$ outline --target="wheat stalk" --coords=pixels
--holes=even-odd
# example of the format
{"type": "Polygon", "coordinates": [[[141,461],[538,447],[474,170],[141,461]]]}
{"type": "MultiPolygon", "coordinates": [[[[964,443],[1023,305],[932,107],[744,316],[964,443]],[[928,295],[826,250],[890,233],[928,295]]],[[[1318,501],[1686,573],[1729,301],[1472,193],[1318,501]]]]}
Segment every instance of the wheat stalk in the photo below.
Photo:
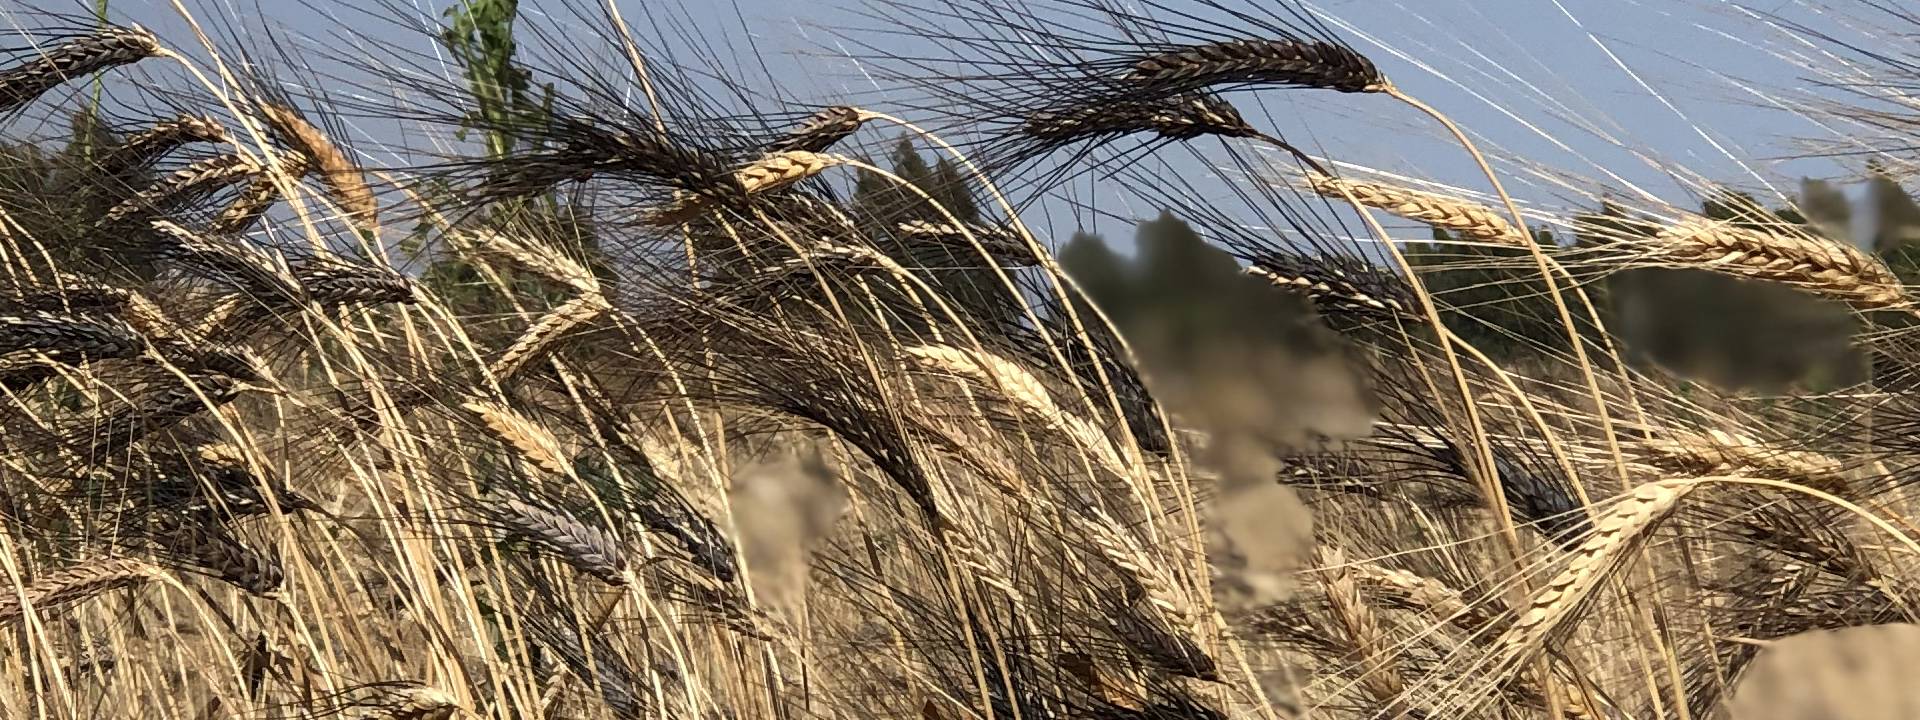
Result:
{"type": "Polygon", "coordinates": [[[925,365],[957,376],[970,378],[1002,392],[1011,400],[1027,408],[1050,424],[1057,423],[1061,411],[1042,382],[1017,364],[992,353],[968,351],[957,347],[942,345],[924,345],[906,348],[905,354],[925,365]]]}
{"type": "Polygon", "coordinates": [[[1349,566],[1348,571],[1358,586],[1391,605],[1436,616],[1470,633],[1477,633],[1498,623],[1499,619],[1478,606],[1466,602],[1459,592],[1437,580],[1412,573],[1368,563],[1349,566]]]}
{"type": "Polygon", "coordinates": [[[300,291],[283,262],[243,242],[216,242],[203,237],[171,221],[155,220],[150,227],[171,244],[162,255],[192,263],[249,293],[249,297],[257,296],[268,301],[300,296],[300,291]]]}
{"type": "Polygon", "coordinates": [[[59,273],[55,287],[17,287],[0,291],[0,309],[7,311],[34,311],[90,315],[119,313],[125,311],[130,301],[131,291],[96,282],[90,279],[59,273]]]}
{"type": "Polygon", "coordinates": [[[207,573],[218,579],[255,595],[266,597],[275,597],[285,579],[285,573],[277,560],[243,545],[218,528],[191,527],[179,521],[167,520],[161,525],[166,534],[158,540],[165,549],[187,560],[192,569],[207,573]]]}

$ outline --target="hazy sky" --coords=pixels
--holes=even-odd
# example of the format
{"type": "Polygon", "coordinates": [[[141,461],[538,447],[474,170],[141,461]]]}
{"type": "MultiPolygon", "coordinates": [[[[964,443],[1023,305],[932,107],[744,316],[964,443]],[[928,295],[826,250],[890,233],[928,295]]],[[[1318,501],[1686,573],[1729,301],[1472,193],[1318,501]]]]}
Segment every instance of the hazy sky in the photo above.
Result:
{"type": "MultiPolygon", "coordinates": [[[[1448,112],[1488,143],[1533,163],[1586,179],[1569,184],[1583,192],[1603,185],[1612,193],[1644,192],[1681,205],[1698,205],[1674,176],[1705,178],[1759,190],[1771,185],[1790,192],[1801,175],[1830,176],[1859,169],[1860,160],[1776,162],[1796,152],[1795,142],[1827,131],[1772,104],[1812,76],[1791,58],[1820,53],[1736,4],[1715,0],[1317,0],[1314,8],[1354,46],[1374,59],[1398,85],[1448,112]]],[[[1274,90],[1235,100],[1247,115],[1279,129],[1291,140],[1341,160],[1479,190],[1485,184],[1463,154],[1429,122],[1380,97],[1274,90]]],[[[801,54],[835,52],[835,41],[823,27],[874,26],[871,20],[850,20],[859,0],[738,0],[732,3],[619,0],[630,23],[644,27],[651,18],[680,17],[716,47],[758,47],[768,70],[794,95],[830,101],[839,94],[872,91],[854,62],[801,54]]],[[[307,34],[324,35],[343,25],[376,40],[427,49],[431,46],[416,34],[355,15],[350,2],[247,0],[265,8],[275,22],[307,34]]],[[[111,0],[116,13],[177,33],[169,0],[111,0]]],[[[1804,6],[1809,0],[1756,0],[1760,11],[1843,33],[1852,31],[1804,6]]],[[[1523,197],[1575,202],[1574,194],[1550,181],[1530,180],[1525,167],[1507,166],[1523,197]]],[[[571,24],[581,17],[553,0],[522,0],[522,12],[565,14],[571,24]]],[[[222,0],[188,4],[203,13],[253,14],[252,8],[222,0]]],[[[447,0],[386,1],[419,8],[417,18],[435,18],[447,0]]],[[[757,70],[741,50],[730,61],[757,70]]]]}

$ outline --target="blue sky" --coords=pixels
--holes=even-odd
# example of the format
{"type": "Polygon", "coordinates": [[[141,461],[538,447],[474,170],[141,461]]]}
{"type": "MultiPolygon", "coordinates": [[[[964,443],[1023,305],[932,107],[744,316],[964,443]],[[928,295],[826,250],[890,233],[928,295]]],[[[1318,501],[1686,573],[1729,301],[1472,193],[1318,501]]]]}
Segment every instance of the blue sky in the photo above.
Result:
{"type": "MultiPolygon", "coordinates": [[[[1557,204],[1585,205],[1584,192],[1630,193],[1637,189],[1678,205],[1698,205],[1682,177],[1699,177],[1765,193],[1769,187],[1791,191],[1800,176],[1832,177],[1858,171],[1863,161],[1784,161],[1799,139],[1822,136],[1822,128],[1768,103],[1805,86],[1809,73],[1780,56],[1815,52],[1737,4],[1715,0],[1315,0],[1313,7],[1349,42],[1376,61],[1398,85],[1448,112],[1488,144],[1539,165],[1581,177],[1576,192],[1530,179],[1522,167],[1508,166],[1520,196],[1557,204]]],[[[1292,141],[1344,161],[1478,190],[1485,184],[1457,147],[1410,110],[1377,97],[1276,90],[1237,100],[1247,115],[1271,122],[1292,141]]],[[[857,0],[739,0],[733,3],[620,0],[630,23],[645,27],[648,17],[680,17],[716,47],[758,47],[771,74],[796,95],[829,101],[852,92],[871,92],[856,63],[831,59],[836,43],[822,27],[846,27],[857,0]]],[[[428,49],[425,39],[351,13],[354,2],[295,5],[258,0],[274,23],[319,36],[343,25],[376,40],[428,49]]],[[[182,38],[168,0],[111,0],[116,12],[182,38]]],[[[1749,5],[1824,29],[1849,30],[1798,1],[1760,0],[1749,5]]],[[[224,0],[204,0],[188,5],[203,14],[251,15],[256,11],[224,0]]],[[[523,12],[566,14],[568,24],[580,21],[559,2],[522,0],[523,12]]],[[[387,0],[431,18],[448,0],[387,0]]],[[[751,67],[742,50],[729,60],[751,67]]]]}
{"type": "MultiPolygon", "coordinates": [[[[1536,162],[1598,177],[1599,165],[1666,195],[1665,171],[1648,166],[1647,157],[1716,180],[1756,186],[1755,172],[1769,181],[1841,172],[1829,163],[1778,164],[1770,160],[1791,153],[1794,139],[1820,134],[1819,128],[1790,113],[1760,108],[1743,83],[1767,94],[1804,87],[1807,74],[1774,55],[1796,42],[1731,3],[1714,0],[1322,0],[1315,5],[1350,43],[1375,60],[1398,85],[1440,107],[1473,130],[1536,162]]],[[[1336,158],[1467,185],[1478,174],[1427,122],[1377,98],[1290,91],[1262,93],[1257,102],[1283,123],[1295,141],[1323,147],[1336,158]]],[[[744,0],[737,7],[760,32],[775,42],[826,44],[828,39],[804,26],[837,17],[833,0],[817,3],[744,0]]],[[[1825,29],[1833,25],[1794,1],[1762,0],[1757,8],[1825,29]]],[[[843,73],[799,76],[829,91],[860,84],[843,73]]]]}

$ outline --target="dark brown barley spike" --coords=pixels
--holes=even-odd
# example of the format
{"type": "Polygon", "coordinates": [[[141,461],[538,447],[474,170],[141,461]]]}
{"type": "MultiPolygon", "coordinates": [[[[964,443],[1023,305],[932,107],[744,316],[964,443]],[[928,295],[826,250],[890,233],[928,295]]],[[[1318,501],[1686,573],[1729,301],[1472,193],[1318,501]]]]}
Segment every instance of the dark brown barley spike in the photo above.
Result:
{"type": "Polygon", "coordinates": [[[214,374],[196,379],[199,391],[206,396],[206,401],[188,387],[175,385],[148,396],[137,398],[134,403],[105,416],[92,426],[79,428],[79,444],[90,448],[90,458],[110,457],[125,450],[152,433],[172,426],[184,419],[209,409],[208,401],[220,406],[238,396],[241,383],[226,375],[214,374]]]}
{"type": "Polygon", "coordinates": [[[137,193],[109,209],[101,218],[100,227],[125,229],[125,224],[144,217],[165,213],[188,205],[211,194],[228,185],[260,173],[259,165],[236,154],[227,154],[199,161],[169,173],[137,193]]]}
{"type": "Polygon", "coordinates": [[[617,541],[603,531],[580,521],[563,511],[546,509],[509,497],[500,511],[500,518],[516,536],[546,547],[555,552],[575,567],[610,585],[621,586],[628,584],[627,572],[630,566],[617,541]]]}
{"type": "Polygon", "coordinates": [[[864,124],[865,118],[857,108],[846,106],[832,106],[815,113],[787,132],[785,136],[769,145],[766,150],[768,154],[791,151],[823,152],[855,132],[864,124]]]}
{"type": "Polygon", "coordinates": [[[20,65],[0,70],[0,112],[11,111],[31,102],[47,91],[76,78],[157,55],[161,51],[157,41],[152,34],[141,28],[104,27],[88,35],[72,39],[47,50],[39,56],[20,65]]]}
{"type": "MultiPolygon", "coordinates": [[[[332,417],[358,431],[368,431],[380,426],[382,419],[377,402],[371,394],[348,395],[343,389],[335,388],[337,403],[332,417]]],[[[430,402],[434,397],[425,389],[405,381],[389,379],[381,383],[395,412],[403,413],[411,408],[430,402]]]]}
{"type": "MultiPolygon", "coordinates": [[[[262,175],[254,178],[234,200],[221,210],[208,227],[208,233],[215,235],[241,234],[249,231],[282,198],[281,185],[272,176],[262,175]]],[[[309,156],[296,152],[282,152],[278,158],[286,177],[303,177],[311,168],[309,156]]]]}
{"type": "Polygon", "coordinates": [[[1334,90],[1348,93],[1377,92],[1387,88],[1387,80],[1368,58],[1343,45],[1317,40],[1277,39],[1240,39],[1182,47],[1138,58],[1124,77],[1128,82],[1177,92],[1229,84],[1273,84],[1334,90]]]}
{"type": "Polygon", "coordinates": [[[244,382],[254,382],[264,379],[263,368],[267,367],[265,360],[245,346],[216,344],[199,345],[172,338],[153,342],[156,349],[171,362],[198,378],[209,375],[221,376],[244,382]]]}
{"type": "Polygon", "coordinates": [[[299,297],[299,289],[282,269],[281,263],[243,242],[216,241],[196,234],[170,221],[157,221],[151,224],[166,244],[158,251],[161,257],[190,266],[201,273],[233,285],[252,294],[266,298],[299,297]]]}
{"type": "Polygon", "coordinates": [[[1037,139],[1061,143],[1102,136],[1122,135],[1150,131],[1168,139],[1187,140],[1209,135],[1232,137],[1250,137],[1258,134],[1230,103],[1209,95],[1188,94],[1162,100],[1138,101],[1081,105],[1058,111],[1043,111],[1031,115],[1023,126],[1023,133],[1037,139]]]}
{"type": "Polygon", "coordinates": [[[69,285],[63,288],[41,287],[24,287],[9,291],[0,291],[0,313],[14,313],[28,311],[80,314],[116,314],[126,307],[130,297],[127,291],[104,285],[87,284],[83,285],[69,285]]]}
{"type": "Polygon", "coordinates": [[[355,711],[344,715],[359,720],[450,720],[458,716],[460,707],[454,697],[439,689],[411,681],[398,681],[365,685],[351,690],[346,694],[351,698],[345,705],[355,711]]]}
{"type": "Polygon", "coordinates": [[[1183,632],[1167,627],[1162,620],[1132,608],[1118,608],[1109,616],[1116,636],[1123,639],[1127,648],[1134,656],[1153,667],[1186,677],[1209,681],[1218,681],[1218,663],[1183,632]]]}
{"type": "Polygon", "coordinates": [[[149,165],[173,150],[192,142],[218,143],[227,141],[228,137],[223,127],[211,118],[194,115],[182,115],[159,122],[147,129],[129,136],[120,145],[99,160],[98,167],[101,175],[115,177],[133,168],[149,165]]]}
{"type": "Polygon", "coordinates": [[[17,315],[0,315],[0,356],[37,352],[59,360],[123,357],[139,352],[145,345],[139,336],[130,326],[116,320],[100,318],[85,319],[48,312],[35,311],[17,315]]]}
{"type": "Polygon", "coordinates": [[[210,233],[217,235],[240,235],[250,232],[253,228],[279,200],[281,195],[279,186],[269,178],[258,178],[249,183],[236,199],[223,208],[207,228],[210,233]]]}
{"type": "Polygon", "coordinates": [[[651,129],[602,128],[579,118],[557,117],[551,122],[556,148],[505,158],[489,164],[494,170],[480,188],[481,199],[523,196],[562,182],[583,180],[600,175],[660,184],[710,200],[725,201],[746,195],[734,177],[732,163],[722,155],[684,144],[651,129]]]}
{"type": "Polygon", "coordinates": [[[184,564],[181,569],[205,574],[256,595],[267,596],[275,594],[282,585],[285,575],[277,560],[257,552],[240,543],[225,530],[211,527],[197,527],[187,523],[164,522],[158,527],[163,536],[157,539],[170,557],[184,564]]]}
{"type": "Polygon", "coordinates": [[[264,481],[237,458],[216,457],[212,446],[203,446],[199,458],[165,451],[149,451],[141,455],[156,470],[153,479],[144,486],[144,499],[152,510],[183,514],[211,527],[243,518],[268,514],[271,506],[261,492],[263,483],[272,491],[274,504],[287,514],[321,509],[316,503],[284,486],[264,481]]]}
{"type": "MultiPolygon", "coordinates": [[[[594,410],[597,422],[614,452],[624,461],[618,466],[625,482],[632,483],[638,488],[628,502],[630,511],[637,516],[646,531],[670,537],[679,543],[694,563],[722,582],[731,584],[736,578],[735,551],[727,535],[686,499],[674,485],[660,477],[652,463],[631,439],[638,436],[631,423],[602,398],[594,410]]],[[[610,471],[612,458],[596,453],[586,453],[574,461],[575,470],[584,481],[607,487],[617,487],[623,480],[616,480],[610,471]]]]}
{"type": "Polygon", "coordinates": [[[405,276],[380,268],[355,265],[332,260],[314,259],[295,269],[294,275],[308,297],[325,306],[365,305],[398,303],[411,304],[416,301],[413,285],[405,276]]]}

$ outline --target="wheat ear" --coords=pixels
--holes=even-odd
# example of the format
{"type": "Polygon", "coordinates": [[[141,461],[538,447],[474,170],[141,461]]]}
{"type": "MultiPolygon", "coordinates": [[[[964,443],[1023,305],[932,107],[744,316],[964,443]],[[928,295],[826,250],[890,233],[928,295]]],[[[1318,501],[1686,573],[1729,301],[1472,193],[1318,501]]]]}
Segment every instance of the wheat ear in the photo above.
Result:
{"type": "Polygon", "coordinates": [[[503,515],[516,534],[553,550],[575,567],[610,585],[623,586],[629,583],[628,571],[630,566],[618,542],[604,531],[584,523],[564,512],[535,506],[515,498],[507,498],[503,515]]]}
{"type": "Polygon", "coordinates": [[[474,400],[462,404],[463,408],[474,414],[493,437],[514,450],[522,457],[542,470],[563,477],[571,472],[571,465],[558,438],[541,426],[509,408],[489,401],[474,400]]]}
{"type": "Polygon", "coordinates": [[[1400,217],[1425,223],[1437,228],[1453,231],[1470,238],[1514,246],[1523,246],[1528,241],[1513,225],[1491,208],[1449,197],[1373,182],[1363,182],[1312,172],[1307,175],[1308,186],[1316,193],[1329,198],[1342,199],[1352,198],[1367,206],[1383,210],[1400,217]]]}
{"type": "Polygon", "coordinates": [[[1842,474],[1845,466],[1839,459],[1815,452],[1790,450],[1771,446],[1755,438],[1732,431],[1714,428],[1699,433],[1669,430],[1640,442],[1651,464],[1665,470],[1701,475],[1745,475],[1795,480],[1830,491],[1844,485],[1842,474]]]}
{"type": "Polygon", "coordinates": [[[1657,256],[1684,267],[1696,267],[1742,277],[1790,284],[1815,294],[1840,300],[1862,310],[1902,305],[1908,300],[1900,280],[1882,261],[1850,245],[1790,230],[1761,230],[1713,220],[1692,219],[1661,231],[1655,239],[1657,256]]]}
{"type": "Polygon", "coordinates": [[[1094,549],[1111,564],[1124,572],[1144,593],[1146,599],[1176,628],[1188,633],[1198,626],[1199,616],[1192,601],[1186,592],[1161,565],[1150,557],[1140,545],[1121,529],[1118,523],[1097,508],[1089,508],[1080,514],[1068,514],[1071,521],[1085,532],[1094,549]]]}
{"type": "Polygon", "coordinates": [[[124,357],[139,351],[144,345],[136,331],[129,325],[116,319],[76,317],[43,311],[33,311],[15,315],[0,315],[0,355],[34,352],[57,358],[87,358],[124,357]]]}
{"type": "MultiPolygon", "coordinates": [[[[1332,614],[1346,633],[1350,645],[1359,656],[1362,668],[1359,684],[1379,702],[1398,709],[1403,702],[1406,686],[1394,659],[1392,642],[1383,630],[1376,612],[1363,596],[1357,575],[1348,567],[1343,552],[1323,546],[1317,550],[1320,583],[1332,614]]],[[[1397,718],[1405,714],[1404,708],[1388,714],[1397,718]]]]}
{"type": "Polygon", "coordinates": [[[823,152],[860,129],[867,119],[859,109],[849,106],[832,106],[816,112],[788,131],[786,135],[769,147],[769,151],[777,153],[792,151],[823,152]]]}
{"type": "MultiPolygon", "coordinates": [[[[1388,606],[1437,618],[1476,638],[1503,627],[1504,619],[1496,614],[1496,605],[1467,602],[1460,592],[1435,579],[1400,570],[1363,562],[1347,568],[1367,597],[1388,606]]],[[[1589,706],[1582,690],[1549,673],[1546,684],[1557,689],[1559,696],[1569,703],[1562,709],[1567,719],[1588,720],[1606,716],[1589,706]]],[[[1524,677],[1517,680],[1513,690],[1544,708],[1547,696],[1535,677],[1524,677]]]]}
{"type": "Polygon", "coordinates": [[[0,622],[12,622],[21,618],[29,605],[37,611],[49,610],[84,600],[112,590],[140,586],[161,576],[161,570],[145,562],[120,557],[88,561],[56,570],[34,581],[25,588],[26,605],[22,604],[20,595],[0,592],[0,622]]]}
{"type": "Polygon", "coordinates": [[[331,141],[326,134],[306,120],[293,108],[272,104],[261,104],[261,113],[277,137],[309,158],[322,183],[331,193],[334,199],[353,221],[370,225],[377,221],[377,200],[363,174],[344,151],[331,141]]]}
{"type": "Polygon", "coordinates": [[[187,203],[210,194],[224,186],[254,176],[262,171],[259,165],[239,155],[229,154],[201,160],[169,173],[132,196],[108,209],[101,218],[101,225],[112,226],[146,214],[161,212],[187,203]]]}
{"type": "Polygon", "coordinates": [[[1698,484],[1689,480],[1667,480],[1639,485],[1622,501],[1594,521],[1592,533],[1570,554],[1566,567],[1530,598],[1528,607],[1503,636],[1495,657],[1516,663],[1531,659],[1532,655],[1542,650],[1548,639],[1560,630],[1599,585],[1638,547],[1648,533],[1674,509],[1698,484]]]}
{"type": "Polygon", "coordinates": [[[1109,471],[1131,480],[1136,474],[1123,460],[1111,441],[1090,422],[1059,407],[1046,387],[1039,379],[1017,364],[992,353],[968,351],[957,347],[941,345],[928,345],[906,348],[906,354],[921,364],[955,376],[967,378],[997,391],[1045,427],[1063,432],[1085,450],[1094,454],[1109,471]]]}
{"type": "MultiPolygon", "coordinates": [[[[749,196],[779,190],[819,174],[835,166],[847,164],[848,159],[836,155],[798,150],[792,150],[769,154],[732,172],[733,182],[749,196]]],[[[681,223],[713,206],[714,200],[703,196],[692,196],[649,216],[648,223],[655,225],[672,225],[681,223]]]]}
{"type": "Polygon", "coordinates": [[[1336,267],[1322,267],[1310,262],[1290,262],[1283,258],[1270,258],[1257,261],[1246,268],[1244,273],[1264,280],[1277,289],[1302,295],[1324,315],[1334,318],[1349,316],[1364,319],[1399,321],[1412,325],[1426,324],[1427,317],[1400,295],[1402,288],[1392,285],[1385,273],[1375,270],[1364,270],[1361,276],[1350,275],[1336,267]]]}
{"type": "Polygon", "coordinates": [[[492,365],[491,372],[503,382],[516,376],[529,364],[551,349],[556,342],[574,330],[594,320],[611,308],[599,294],[584,294],[568,301],[548,312],[524,332],[492,365]]]}
{"type": "Polygon", "coordinates": [[[1066,109],[1037,112],[1029,116],[1020,130],[1026,135],[1038,139],[1063,142],[1106,135],[1121,135],[1150,131],[1171,140],[1188,140],[1211,135],[1230,137],[1251,137],[1259,134],[1230,103],[1210,95],[1187,95],[1171,98],[1082,105],[1066,109]]]}
{"type": "Polygon", "coordinates": [[[452,720],[461,709],[455,697],[442,690],[410,681],[383,683],[362,688],[360,696],[349,704],[355,712],[347,715],[358,720],[452,720]]]}
{"type": "Polygon", "coordinates": [[[460,230],[449,238],[460,247],[497,254],[512,261],[523,269],[537,274],[551,281],[562,284],[582,293],[598,293],[600,289],[598,279],[584,266],[559,251],[531,238],[514,237],[489,229],[460,230]]]}
{"type": "Polygon", "coordinates": [[[147,129],[129,136],[120,145],[98,162],[101,174],[116,175],[134,167],[143,166],[190,142],[226,143],[229,139],[224,128],[211,118],[194,115],[183,115],[158,122],[147,129]]]}
{"type": "MultiPolygon", "coordinates": [[[[255,178],[240,192],[238,197],[221,210],[208,227],[209,234],[238,234],[247,231],[281,199],[281,184],[271,176],[260,176],[255,178]]],[[[311,165],[306,154],[295,152],[281,152],[278,159],[287,177],[300,177],[306,174],[311,165]]]]}

